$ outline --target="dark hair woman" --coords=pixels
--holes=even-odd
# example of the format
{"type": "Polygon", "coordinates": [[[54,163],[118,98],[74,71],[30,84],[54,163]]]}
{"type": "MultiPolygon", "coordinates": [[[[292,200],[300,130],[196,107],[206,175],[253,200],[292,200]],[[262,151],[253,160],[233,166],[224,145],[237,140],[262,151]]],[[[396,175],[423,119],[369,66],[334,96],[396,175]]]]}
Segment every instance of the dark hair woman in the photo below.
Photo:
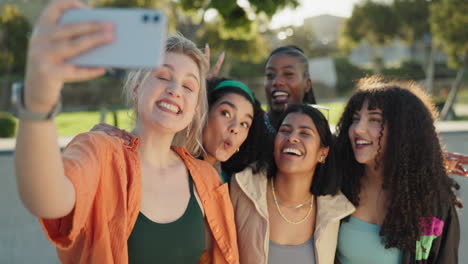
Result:
{"type": "Polygon", "coordinates": [[[333,148],[333,138],[327,121],[320,111],[307,105],[289,105],[280,121],[274,143],[274,150],[269,167],[258,172],[248,168],[242,172],[235,174],[231,182],[231,198],[234,206],[239,248],[240,262],[265,264],[284,263],[333,263],[340,220],[354,211],[354,207],[339,190],[341,181],[334,171],[336,167],[333,148]]]}
{"type": "Polygon", "coordinates": [[[316,102],[309,73],[309,68],[308,59],[299,47],[292,45],[280,47],[272,51],[267,60],[265,68],[265,78],[264,87],[267,100],[270,109],[265,117],[265,123],[270,133],[275,134],[274,127],[278,126],[280,117],[289,104],[303,103],[310,104],[316,104],[316,102]]]}
{"type": "Polygon", "coordinates": [[[217,168],[224,182],[229,182],[231,175],[244,169],[256,161],[263,160],[264,151],[258,151],[268,147],[268,142],[264,135],[263,111],[260,104],[251,91],[246,85],[241,82],[224,78],[211,78],[207,82],[209,108],[207,122],[203,131],[203,145],[205,152],[201,157],[217,168]]]}
{"type": "Polygon", "coordinates": [[[410,83],[386,82],[377,76],[359,81],[357,90],[348,102],[337,128],[337,150],[343,182],[342,191],[356,207],[356,211],[342,223],[340,229],[337,256],[341,263],[429,263],[457,263],[459,238],[460,234],[458,218],[455,208],[456,198],[452,188],[456,186],[445,170],[443,153],[434,124],[436,111],[428,98],[418,87],[410,83]]]}

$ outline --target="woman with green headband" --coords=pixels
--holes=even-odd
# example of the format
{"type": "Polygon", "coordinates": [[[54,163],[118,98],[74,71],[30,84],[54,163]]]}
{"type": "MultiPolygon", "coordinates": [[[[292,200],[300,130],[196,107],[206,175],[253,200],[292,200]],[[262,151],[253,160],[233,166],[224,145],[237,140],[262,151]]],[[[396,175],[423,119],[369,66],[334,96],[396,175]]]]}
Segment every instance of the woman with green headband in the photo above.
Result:
{"type": "Polygon", "coordinates": [[[264,113],[259,102],[255,98],[250,89],[244,84],[238,81],[231,80],[224,78],[212,78],[207,81],[208,97],[208,102],[209,108],[207,122],[203,131],[203,145],[205,152],[202,157],[216,168],[224,182],[229,182],[231,174],[242,170],[253,162],[264,159],[260,157],[265,151],[257,151],[260,149],[264,150],[267,146],[267,139],[263,136],[265,131],[263,123],[263,119],[264,113]]]}

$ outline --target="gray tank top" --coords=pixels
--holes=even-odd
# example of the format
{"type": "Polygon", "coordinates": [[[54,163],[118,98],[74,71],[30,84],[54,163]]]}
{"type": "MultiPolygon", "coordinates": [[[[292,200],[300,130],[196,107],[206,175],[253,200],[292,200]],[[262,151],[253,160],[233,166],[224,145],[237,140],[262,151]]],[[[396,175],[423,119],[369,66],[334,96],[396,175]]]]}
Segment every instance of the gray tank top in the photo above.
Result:
{"type": "Polygon", "coordinates": [[[270,240],[269,245],[268,264],[285,264],[283,263],[292,264],[302,264],[306,263],[311,264],[315,264],[315,255],[314,242],[313,237],[311,239],[303,244],[299,245],[290,246],[284,245],[280,245],[275,243],[270,240]]]}

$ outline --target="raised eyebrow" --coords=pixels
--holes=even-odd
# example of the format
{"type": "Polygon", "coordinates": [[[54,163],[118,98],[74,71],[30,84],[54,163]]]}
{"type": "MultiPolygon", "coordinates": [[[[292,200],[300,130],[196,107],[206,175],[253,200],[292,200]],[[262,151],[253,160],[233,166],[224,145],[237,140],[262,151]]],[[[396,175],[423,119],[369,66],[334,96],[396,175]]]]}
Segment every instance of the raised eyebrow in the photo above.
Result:
{"type": "Polygon", "coordinates": [[[219,103],[219,106],[223,105],[227,105],[237,110],[237,106],[234,104],[228,101],[223,101],[219,103]]]}
{"type": "Polygon", "coordinates": [[[376,111],[373,111],[369,112],[369,115],[377,115],[382,116],[383,115],[382,112],[376,111]]]}

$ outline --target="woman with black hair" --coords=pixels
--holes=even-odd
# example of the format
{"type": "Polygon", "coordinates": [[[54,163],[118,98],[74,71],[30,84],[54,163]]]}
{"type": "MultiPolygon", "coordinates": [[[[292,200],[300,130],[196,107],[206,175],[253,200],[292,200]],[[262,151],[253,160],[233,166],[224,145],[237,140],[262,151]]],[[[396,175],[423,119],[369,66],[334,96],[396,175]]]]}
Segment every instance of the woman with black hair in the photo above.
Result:
{"type": "Polygon", "coordinates": [[[422,90],[410,83],[385,82],[378,77],[360,80],[356,93],[351,98],[337,127],[337,152],[341,163],[342,191],[356,207],[356,211],[341,224],[338,243],[337,258],[342,264],[367,263],[458,263],[458,249],[460,234],[458,218],[455,208],[458,202],[452,188],[459,187],[447,175],[443,153],[434,124],[436,113],[433,106],[422,90]]]}
{"type": "MultiPolygon", "coordinates": [[[[223,182],[229,182],[232,174],[241,171],[254,162],[264,159],[265,151],[259,151],[259,149],[269,149],[267,140],[264,136],[263,111],[260,104],[251,91],[246,85],[241,82],[224,78],[211,78],[207,82],[209,108],[207,122],[203,130],[203,146],[205,151],[201,158],[213,165],[219,172],[223,182]]],[[[256,164],[259,166],[260,162],[256,164]]]]}
{"type": "Polygon", "coordinates": [[[316,108],[302,104],[288,106],[281,119],[274,142],[274,151],[269,166],[259,171],[248,168],[242,172],[235,174],[231,181],[231,199],[234,206],[239,249],[240,263],[256,263],[261,264],[286,263],[290,264],[301,263],[333,263],[335,254],[340,219],[354,212],[354,207],[339,190],[341,180],[335,172],[336,167],[333,148],[333,138],[327,120],[316,108]]]}
{"type": "Polygon", "coordinates": [[[275,134],[274,127],[279,126],[279,119],[289,104],[303,103],[308,104],[316,104],[316,100],[313,91],[311,79],[309,73],[309,68],[308,59],[299,47],[292,45],[280,47],[272,51],[267,60],[265,68],[265,78],[264,87],[267,100],[269,106],[269,110],[265,117],[265,124],[271,134],[275,134]]]}

